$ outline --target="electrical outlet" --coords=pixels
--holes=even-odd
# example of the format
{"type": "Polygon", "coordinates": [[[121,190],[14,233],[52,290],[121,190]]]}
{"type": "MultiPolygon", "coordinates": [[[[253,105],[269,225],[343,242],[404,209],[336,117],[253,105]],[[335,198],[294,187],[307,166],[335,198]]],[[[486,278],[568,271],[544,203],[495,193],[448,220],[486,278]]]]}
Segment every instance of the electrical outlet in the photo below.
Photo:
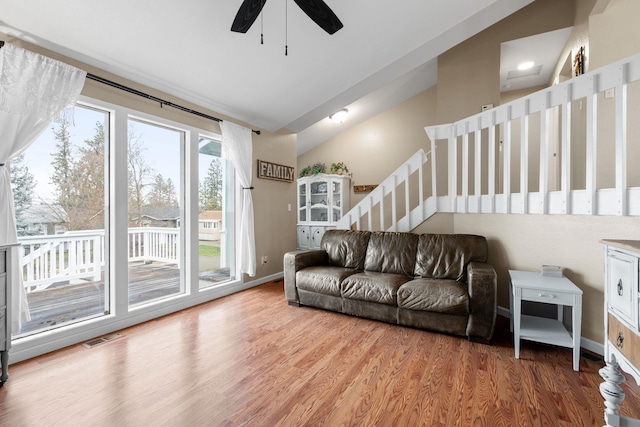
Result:
{"type": "Polygon", "coordinates": [[[267,256],[262,256],[261,260],[261,264],[265,265],[266,263],[267,265],[268,260],[267,256]]]}
{"type": "Polygon", "coordinates": [[[604,98],[606,99],[610,99],[614,98],[615,94],[615,88],[610,88],[604,91],[604,98]]]}

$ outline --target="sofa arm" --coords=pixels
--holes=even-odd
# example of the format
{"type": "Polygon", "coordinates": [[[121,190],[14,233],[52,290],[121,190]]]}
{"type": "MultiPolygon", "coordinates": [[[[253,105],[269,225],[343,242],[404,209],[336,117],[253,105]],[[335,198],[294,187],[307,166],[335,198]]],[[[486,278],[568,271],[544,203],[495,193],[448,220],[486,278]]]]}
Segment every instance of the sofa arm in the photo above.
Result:
{"type": "Polygon", "coordinates": [[[291,304],[295,305],[299,304],[299,299],[296,284],[296,272],[302,269],[310,266],[327,264],[328,256],[324,250],[299,250],[285,253],[284,258],[284,286],[286,299],[291,304]]]}
{"type": "Polygon", "coordinates": [[[469,339],[473,341],[488,343],[493,335],[496,320],[497,306],[497,276],[495,270],[490,264],[478,262],[470,262],[467,268],[467,277],[468,289],[470,300],[470,314],[466,332],[469,339]]]}

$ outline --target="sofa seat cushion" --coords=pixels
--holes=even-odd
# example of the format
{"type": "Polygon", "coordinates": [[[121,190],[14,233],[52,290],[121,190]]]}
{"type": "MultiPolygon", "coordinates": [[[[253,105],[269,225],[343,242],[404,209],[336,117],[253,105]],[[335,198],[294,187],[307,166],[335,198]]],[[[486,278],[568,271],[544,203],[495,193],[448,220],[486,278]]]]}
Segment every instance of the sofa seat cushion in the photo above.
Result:
{"type": "Polygon", "coordinates": [[[410,281],[402,285],[397,291],[398,306],[405,309],[443,313],[459,315],[469,315],[469,296],[466,284],[452,280],[442,279],[428,279],[418,278],[410,281]]]}
{"type": "Polygon", "coordinates": [[[296,286],[301,289],[317,293],[339,297],[341,296],[340,283],[346,278],[358,272],[357,270],[342,267],[330,266],[312,266],[301,270],[296,273],[296,286]]]}
{"type": "Polygon", "coordinates": [[[396,306],[397,304],[397,292],[401,285],[412,279],[410,277],[403,275],[374,272],[365,271],[348,277],[341,283],[341,294],[343,298],[379,303],[396,306]]]}

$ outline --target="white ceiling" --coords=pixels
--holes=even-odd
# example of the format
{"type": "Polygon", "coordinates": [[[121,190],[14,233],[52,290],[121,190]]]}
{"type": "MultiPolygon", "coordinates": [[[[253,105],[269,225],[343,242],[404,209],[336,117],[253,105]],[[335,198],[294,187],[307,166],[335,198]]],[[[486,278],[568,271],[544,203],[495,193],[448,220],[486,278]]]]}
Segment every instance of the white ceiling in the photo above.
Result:
{"type": "Polygon", "coordinates": [[[572,29],[570,27],[502,43],[501,48],[500,85],[502,91],[509,91],[549,84],[552,74],[565,47],[572,29]],[[517,69],[518,65],[529,60],[534,63],[534,67],[528,70],[521,71],[517,69]]]}
{"type": "Polygon", "coordinates": [[[436,81],[436,59],[438,55],[528,4],[534,0],[348,0],[325,0],[344,24],[344,28],[330,36],[313,23],[291,0],[269,0],[263,9],[264,45],[260,45],[260,17],[247,34],[230,32],[230,27],[242,0],[109,0],[0,0],[0,31],[203,106],[258,128],[275,131],[285,128],[298,134],[298,154],[305,152],[336,134],[432,86],[436,81]],[[352,114],[342,127],[333,126],[324,118],[343,107],[349,108],[352,114]],[[285,15],[287,15],[288,53],[285,57],[285,15]]]}

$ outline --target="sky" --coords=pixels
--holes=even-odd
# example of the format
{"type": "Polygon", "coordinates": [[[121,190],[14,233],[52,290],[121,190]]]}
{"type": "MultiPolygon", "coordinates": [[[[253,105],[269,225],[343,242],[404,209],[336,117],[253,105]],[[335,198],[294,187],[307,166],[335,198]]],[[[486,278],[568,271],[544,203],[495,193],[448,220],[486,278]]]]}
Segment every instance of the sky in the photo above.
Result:
{"type": "MultiPolygon", "coordinates": [[[[178,193],[180,190],[180,151],[182,132],[152,124],[139,121],[131,121],[135,131],[146,148],[144,152],[145,161],[156,173],[161,173],[165,179],[171,178],[178,193]]],[[[53,194],[54,188],[50,181],[53,170],[51,163],[56,142],[53,131],[57,126],[54,122],[25,152],[25,163],[36,180],[36,186],[34,190],[34,201],[41,199],[50,200],[53,194]]],[[[76,106],[73,118],[73,126],[69,129],[72,143],[77,147],[83,144],[85,140],[90,139],[94,136],[96,123],[102,121],[105,129],[109,128],[107,124],[108,114],[104,112],[81,106],[76,106]]],[[[201,176],[205,175],[211,160],[210,156],[200,155],[201,176]]]]}

